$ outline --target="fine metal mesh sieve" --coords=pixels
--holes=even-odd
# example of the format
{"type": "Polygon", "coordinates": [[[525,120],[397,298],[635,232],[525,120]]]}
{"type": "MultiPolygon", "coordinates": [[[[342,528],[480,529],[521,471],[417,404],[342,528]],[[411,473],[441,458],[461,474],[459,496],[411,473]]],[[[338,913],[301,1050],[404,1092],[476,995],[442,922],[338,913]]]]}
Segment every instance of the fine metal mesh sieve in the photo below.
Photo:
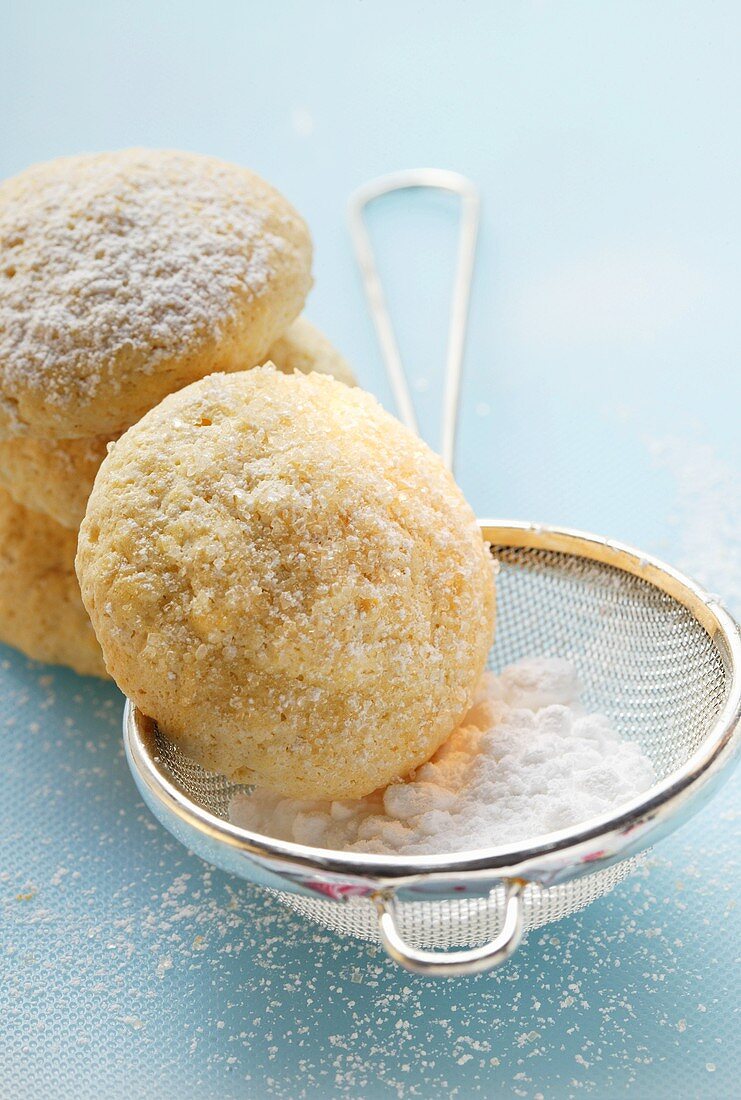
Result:
{"type": "MultiPolygon", "coordinates": [[[[658,588],[616,568],[548,550],[496,546],[491,549],[498,564],[498,618],[496,643],[489,654],[488,667],[495,673],[526,656],[564,656],[576,664],[585,687],[583,698],[587,709],[608,715],[624,738],[638,741],[653,763],[658,778],[663,778],[688,760],[718,717],[727,693],[727,661],[689,610],[658,588]]],[[[505,892],[500,888],[493,898],[410,904],[400,919],[402,935],[416,947],[470,946],[492,940],[501,924],[505,892]]],[[[545,889],[532,883],[524,892],[524,927],[529,930],[578,911],[623,880],[640,859],[638,854],[603,870],[545,889]]],[[[336,930],[370,939],[379,938],[374,908],[362,899],[348,906],[283,894],[282,899],[294,909],[336,930]]]]}
{"type": "Polygon", "coordinates": [[[674,827],[709,794],[732,755],[738,738],[741,687],[738,675],[741,645],[737,626],[713,600],[676,572],[621,545],[580,533],[516,523],[481,525],[498,567],[498,626],[489,664],[495,672],[527,655],[563,656],[575,663],[585,688],[585,705],[609,716],[620,734],[639,742],[656,767],[657,784],[612,815],[533,840],[527,845],[440,857],[386,857],[324,851],[253,834],[228,822],[229,801],[238,787],[196,765],[130,704],[125,723],[127,753],[138,785],[152,811],[186,845],[211,862],[275,891],[291,908],[339,932],[382,941],[392,955],[411,969],[444,974],[472,972],[503,960],[514,950],[522,932],[579,910],[623,879],[654,840],[674,827]],[[467,948],[447,956],[444,948],[467,948]]]}
{"type": "MultiPolygon", "coordinates": [[[[229,802],[237,788],[224,777],[206,772],[169,742],[153,721],[127,703],[123,737],[130,766],[144,800],[162,823],[188,847],[213,864],[271,890],[292,909],[336,931],[382,942],[391,956],[412,971],[441,975],[474,973],[507,960],[526,931],[575,912],[609,891],[628,874],[650,845],[702,805],[727,771],[738,747],[741,712],[741,638],[738,627],[714,599],[676,571],[621,544],[583,533],[523,523],[490,521],[480,524],[497,566],[497,630],[488,665],[496,672],[526,656],[568,657],[579,671],[585,706],[608,716],[619,733],[640,744],[655,766],[657,780],[652,789],[614,812],[570,829],[530,839],[527,844],[440,856],[381,856],[324,850],[275,840],[229,823],[229,802]]],[[[356,249],[388,371],[404,421],[415,428],[413,408],[362,215],[366,203],[390,191],[427,185],[455,192],[462,200],[463,220],[450,329],[441,451],[452,467],[460,373],[478,216],[478,197],[471,183],[452,173],[426,170],[396,175],[367,186],[354,196],[351,212],[356,249]]]]}

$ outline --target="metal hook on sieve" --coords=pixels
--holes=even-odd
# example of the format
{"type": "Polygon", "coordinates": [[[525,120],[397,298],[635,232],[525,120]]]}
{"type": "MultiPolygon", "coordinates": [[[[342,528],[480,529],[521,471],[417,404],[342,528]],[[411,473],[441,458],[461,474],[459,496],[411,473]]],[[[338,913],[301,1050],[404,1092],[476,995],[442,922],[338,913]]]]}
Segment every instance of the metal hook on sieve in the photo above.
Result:
{"type": "Polygon", "coordinates": [[[442,977],[469,976],[486,971],[504,963],[512,956],[520,944],[524,930],[524,913],[522,895],[525,885],[523,880],[510,880],[506,882],[504,916],[501,930],[495,939],[479,947],[451,952],[430,951],[413,948],[402,937],[397,926],[394,913],[395,901],[393,893],[379,893],[374,900],[378,917],[379,937],[389,956],[409,971],[429,976],[442,977]]]}
{"type": "Polygon", "coordinates": [[[369,182],[353,192],[348,203],[348,222],[357,260],[363,280],[367,300],[381,349],[387,373],[402,421],[418,434],[417,419],[364,216],[365,208],[376,199],[397,191],[427,188],[445,191],[459,196],[461,201],[460,230],[456,271],[449,325],[443,404],[441,455],[448,469],[453,469],[462,367],[479,222],[480,202],[478,190],[472,182],[458,173],[441,169],[415,169],[390,174],[369,182]]]}

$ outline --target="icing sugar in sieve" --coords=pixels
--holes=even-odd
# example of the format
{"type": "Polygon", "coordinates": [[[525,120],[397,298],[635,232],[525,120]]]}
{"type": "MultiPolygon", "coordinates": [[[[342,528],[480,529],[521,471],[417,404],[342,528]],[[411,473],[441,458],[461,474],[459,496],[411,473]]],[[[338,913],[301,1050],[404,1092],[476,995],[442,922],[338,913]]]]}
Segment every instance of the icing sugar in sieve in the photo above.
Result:
{"type": "MultiPolygon", "coordinates": [[[[311,847],[253,832],[229,821],[229,802],[244,789],[194,763],[130,702],[123,717],[125,748],[134,779],[150,810],[179,840],[209,862],[272,891],[291,908],[337,932],[380,941],[393,958],[408,969],[430,975],[472,974],[504,962],[516,949],[525,931],[573,913],[609,891],[631,871],[649,847],[700,808],[727,776],[741,739],[741,637],[738,627],[716,599],[671,567],[620,542],[573,530],[517,521],[482,520],[479,525],[497,566],[498,623],[488,665],[494,673],[532,656],[569,659],[584,686],[584,706],[607,716],[621,738],[638,743],[657,776],[648,789],[613,810],[578,825],[497,847],[430,855],[382,855],[311,847]]],[[[478,193],[470,181],[454,173],[427,169],[395,174],[362,187],[350,200],[350,225],[373,319],[402,419],[416,431],[416,418],[363,215],[367,204],[394,191],[432,187],[451,192],[461,199],[462,221],[448,348],[441,451],[452,468],[460,378],[479,215],[478,193]]]]}

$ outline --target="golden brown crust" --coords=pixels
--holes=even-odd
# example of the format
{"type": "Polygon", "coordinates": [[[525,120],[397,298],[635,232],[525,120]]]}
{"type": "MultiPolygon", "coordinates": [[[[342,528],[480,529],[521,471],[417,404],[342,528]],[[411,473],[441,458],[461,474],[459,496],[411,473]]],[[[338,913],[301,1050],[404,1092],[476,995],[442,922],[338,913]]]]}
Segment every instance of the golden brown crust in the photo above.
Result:
{"type": "Polygon", "coordinates": [[[106,677],[101,651],[82,603],[74,568],[76,536],[47,517],[24,508],[0,488],[0,640],[19,649],[30,657],[44,662],[67,665],[79,673],[106,677]]]}
{"type": "Polygon", "coordinates": [[[300,312],[311,283],[311,241],[304,221],[281,195],[251,171],[212,158],[172,151],[132,149],[118,152],[63,158],[33,167],[0,185],[0,436],[27,435],[39,438],[73,438],[121,432],[168,393],[214,371],[243,369],[245,364],[260,362],[273,341],[300,312]]]}
{"type": "Polygon", "coordinates": [[[437,455],[380,408],[371,396],[316,374],[287,376],[265,367],[233,375],[214,375],[167,398],[117,441],[99,472],[80,533],[77,567],[84,599],[114,677],[123,690],[204,766],[298,797],[354,798],[407,773],[432,755],[467,710],[490,645],[494,614],[494,574],[475,517],[437,455]]]}

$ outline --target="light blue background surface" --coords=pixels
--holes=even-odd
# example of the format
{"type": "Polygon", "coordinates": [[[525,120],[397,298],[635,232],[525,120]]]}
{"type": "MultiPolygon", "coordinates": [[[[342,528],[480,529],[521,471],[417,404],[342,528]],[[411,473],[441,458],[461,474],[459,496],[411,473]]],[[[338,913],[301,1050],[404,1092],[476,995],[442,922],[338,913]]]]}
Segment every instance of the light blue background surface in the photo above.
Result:
{"type": "MultiPolygon", "coordinates": [[[[426,164],[458,169],[477,180],[485,203],[463,399],[458,475],[477,511],[582,526],[642,545],[692,570],[741,611],[741,490],[739,486],[739,337],[741,12],[735,3],[639,3],[335,2],[181,3],[4,3],[0,44],[0,175],[58,154],[139,144],[200,150],[250,165],[279,186],[308,218],[316,243],[316,284],[307,311],[351,358],[363,384],[391,404],[342,219],[347,194],[383,171],[426,164]]],[[[651,866],[584,913],[532,936],[506,970],[474,980],[434,983],[404,975],[372,948],[316,931],[247,886],[210,871],[167,838],[138,802],[120,750],[118,697],[112,688],[33,666],[8,649],[1,669],[0,958],[0,1094],[25,1096],[220,1097],[573,1096],[732,1097],[741,1060],[738,1021],[738,776],[703,815],[658,849],[651,866]]],[[[426,434],[433,441],[455,233],[452,205],[434,198],[391,201],[373,224],[426,434]]]]}

